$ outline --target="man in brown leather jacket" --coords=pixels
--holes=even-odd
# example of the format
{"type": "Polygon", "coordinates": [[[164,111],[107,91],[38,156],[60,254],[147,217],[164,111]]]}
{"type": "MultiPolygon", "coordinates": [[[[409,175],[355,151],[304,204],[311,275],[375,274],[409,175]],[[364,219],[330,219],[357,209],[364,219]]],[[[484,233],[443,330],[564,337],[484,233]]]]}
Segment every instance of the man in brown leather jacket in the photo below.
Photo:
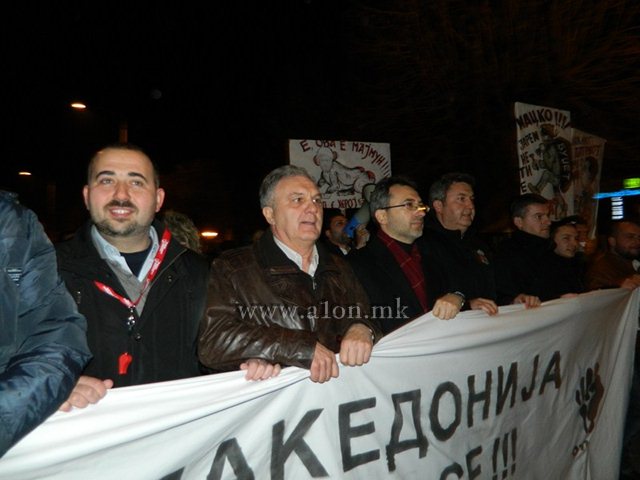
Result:
{"type": "Polygon", "coordinates": [[[322,383],[338,376],[338,365],[334,354],[339,352],[342,365],[358,366],[368,362],[373,344],[380,336],[379,328],[371,319],[367,296],[347,263],[341,258],[328,252],[318,239],[321,233],[323,212],[321,195],[315,182],[303,168],[287,165],[273,170],[263,180],[260,190],[261,211],[271,228],[253,245],[225,252],[212,263],[206,312],[201,324],[199,343],[199,358],[205,366],[215,370],[239,368],[247,371],[246,378],[252,380],[264,379],[278,374],[282,366],[297,366],[309,369],[311,381],[322,383]]]}
{"type": "Polygon", "coordinates": [[[612,222],[611,231],[608,237],[609,250],[596,257],[592,263],[587,273],[587,286],[589,290],[604,288],[626,288],[631,290],[640,286],[640,275],[638,266],[640,258],[640,224],[633,220],[626,219],[612,222]]]}

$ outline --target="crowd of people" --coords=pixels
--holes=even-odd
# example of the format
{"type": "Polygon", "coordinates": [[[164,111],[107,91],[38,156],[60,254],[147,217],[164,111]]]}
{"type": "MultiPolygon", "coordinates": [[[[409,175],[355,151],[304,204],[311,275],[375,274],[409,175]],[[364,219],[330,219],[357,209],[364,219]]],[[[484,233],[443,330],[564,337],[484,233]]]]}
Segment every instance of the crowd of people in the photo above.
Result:
{"type": "Polygon", "coordinates": [[[606,252],[585,254],[583,222],[573,217],[551,222],[548,201],[537,194],[523,194],[512,202],[510,212],[515,232],[495,249],[489,248],[475,227],[474,177],[461,173],[446,174],[430,185],[426,204],[414,180],[396,175],[377,182],[369,200],[371,224],[358,226],[352,239],[343,232],[348,220],[343,212],[324,212],[317,181],[304,169],[289,164],[275,169],[263,179],[259,192],[260,208],[269,227],[249,245],[224,251],[210,263],[202,256],[191,221],[173,211],[157,219],[165,197],[154,162],[141,150],[131,145],[113,145],[98,151],[89,162],[83,196],[90,218],[70,240],[54,245],[49,241],[34,214],[20,205],[15,197],[5,193],[0,196],[0,255],[5,273],[2,277],[2,319],[0,393],[0,456],[57,409],[67,411],[99,402],[111,388],[172,380],[229,370],[244,370],[246,380],[263,380],[278,375],[284,366],[309,368],[311,381],[323,383],[339,376],[339,364],[358,367],[368,362],[374,345],[380,338],[429,311],[440,320],[453,320],[462,309],[480,310],[489,315],[499,315],[499,306],[518,304],[534,309],[544,301],[601,288],[637,288],[640,284],[640,224],[629,219],[613,223],[606,252]],[[26,406],[30,397],[38,407],[26,406]]]}

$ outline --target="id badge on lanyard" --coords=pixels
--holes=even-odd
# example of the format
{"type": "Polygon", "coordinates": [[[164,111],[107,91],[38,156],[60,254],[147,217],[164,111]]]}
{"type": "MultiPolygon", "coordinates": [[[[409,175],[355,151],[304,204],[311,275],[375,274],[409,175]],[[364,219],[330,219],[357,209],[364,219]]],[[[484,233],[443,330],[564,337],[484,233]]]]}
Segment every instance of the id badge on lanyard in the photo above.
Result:
{"type": "MultiPolygon", "coordinates": [[[[128,333],[131,334],[136,324],[136,317],[134,311],[154,279],[163,261],[167,251],[171,236],[170,231],[165,229],[157,252],[155,256],[151,267],[144,281],[139,297],[134,302],[116,292],[110,287],[96,280],[94,283],[97,288],[104,293],[116,299],[129,309],[129,314],[125,322],[128,333]]],[[[129,367],[133,361],[133,356],[127,351],[120,353],[118,360],[118,373],[125,376],[129,367]]]]}

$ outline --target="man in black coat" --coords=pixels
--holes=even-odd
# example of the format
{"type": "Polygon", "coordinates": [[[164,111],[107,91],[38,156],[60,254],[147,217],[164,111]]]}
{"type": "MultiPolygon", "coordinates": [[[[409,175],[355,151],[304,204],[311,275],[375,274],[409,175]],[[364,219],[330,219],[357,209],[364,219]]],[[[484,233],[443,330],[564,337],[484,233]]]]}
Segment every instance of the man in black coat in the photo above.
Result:
{"type": "Polygon", "coordinates": [[[380,320],[383,333],[389,333],[417,317],[431,310],[436,317],[447,320],[455,317],[464,303],[464,297],[459,293],[447,293],[439,297],[435,296],[430,286],[431,282],[441,283],[433,277],[415,241],[422,236],[425,215],[427,208],[423,203],[415,185],[411,180],[401,177],[390,177],[378,182],[371,196],[370,205],[372,217],[379,228],[376,234],[372,235],[367,245],[347,257],[369,297],[372,307],[372,314],[380,320]]]}
{"type": "Polygon", "coordinates": [[[547,252],[544,258],[544,280],[540,296],[541,301],[549,300],[562,297],[570,297],[586,291],[584,278],[586,266],[584,259],[578,254],[579,242],[579,236],[574,217],[567,217],[552,224],[550,234],[554,249],[547,252]]]}
{"type": "Polygon", "coordinates": [[[444,175],[431,185],[429,195],[431,210],[425,218],[425,232],[419,242],[423,248],[423,254],[432,270],[438,270],[438,277],[445,280],[441,285],[431,283],[438,296],[451,291],[463,292],[467,300],[465,307],[472,309],[480,309],[493,316],[497,312],[494,270],[488,247],[478,236],[472,226],[475,216],[474,190],[475,180],[469,175],[462,173],[451,173],[444,175]]]}
{"type": "Polygon", "coordinates": [[[545,275],[545,263],[544,258],[551,249],[551,243],[549,239],[551,221],[549,215],[549,201],[540,195],[528,193],[519,196],[511,203],[510,210],[512,222],[517,229],[510,238],[502,242],[496,254],[496,282],[499,305],[522,303],[528,308],[539,306],[545,275]]]}
{"type": "Polygon", "coordinates": [[[196,350],[198,327],[205,308],[208,274],[208,264],[205,258],[176,242],[163,224],[153,219],[164,201],[164,191],[160,188],[157,171],[147,155],[135,147],[127,145],[117,145],[100,150],[89,163],[87,184],[82,191],[91,218],[73,239],[57,246],[59,270],[80,311],[87,318],[89,347],[94,355],[62,409],[67,410],[99,401],[110,388],[171,380],[195,376],[200,373],[196,350]]]}

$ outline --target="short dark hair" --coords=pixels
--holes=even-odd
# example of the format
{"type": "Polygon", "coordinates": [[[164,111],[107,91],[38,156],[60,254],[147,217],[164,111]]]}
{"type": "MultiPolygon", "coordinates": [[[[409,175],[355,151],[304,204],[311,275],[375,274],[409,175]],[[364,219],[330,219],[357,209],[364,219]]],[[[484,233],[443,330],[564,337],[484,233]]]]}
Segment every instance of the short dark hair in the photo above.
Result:
{"type": "Polygon", "coordinates": [[[527,193],[521,195],[517,197],[511,202],[510,207],[510,215],[512,219],[516,217],[524,218],[527,210],[530,205],[537,204],[545,205],[549,203],[547,199],[540,195],[531,193],[527,193]]]}
{"type": "Polygon", "coordinates": [[[87,172],[87,184],[90,184],[92,180],[93,170],[94,166],[100,155],[100,154],[106,150],[122,150],[136,152],[144,156],[148,159],[152,166],[154,178],[154,182],[157,189],[160,185],[160,175],[157,166],[143,149],[135,145],[127,143],[115,143],[106,146],[95,152],[88,163],[87,172]]]}
{"type": "Polygon", "coordinates": [[[574,227],[578,224],[586,224],[578,215],[571,216],[565,217],[560,220],[552,222],[550,228],[550,238],[552,238],[560,227],[568,225],[574,227]]]}
{"type": "Polygon", "coordinates": [[[416,183],[407,177],[402,175],[398,175],[384,178],[377,183],[372,193],[369,201],[369,205],[371,216],[375,221],[375,212],[380,209],[389,206],[390,190],[391,187],[396,185],[403,186],[407,186],[417,191],[418,189],[416,183]]]}
{"type": "Polygon", "coordinates": [[[329,228],[330,223],[332,219],[338,216],[342,216],[347,218],[346,214],[339,209],[335,208],[328,208],[323,210],[323,227],[325,230],[329,228]]]}
{"type": "Polygon", "coordinates": [[[584,218],[579,215],[574,215],[566,217],[565,218],[560,221],[563,221],[577,225],[588,225],[588,223],[584,218]]]}
{"type": "Polygon", "coordinates": [[[610,225],[609,233],[608,237],[614,237],[619,234],[620,229],[622,225],[626,223],[634,225],[637,227],[640,227],[640,223],[632,218],[622,218],[624,219],[613,220],[610,225]]]}
{"type": "Polygon", "coordinates": [[[434,201],[438,200],[444,202],[447,192],[453,183],[466,183],[470,185],[473,190],[475,187],[475,180],[473,176],[465,173],[456,172],[452,172],[443,175],[437,180],[433,182],[429,190],[429,203],[432,208],[434,201]]]}
{"type": "Polygon", "coordinates": [[[266,175],[261,184],[259,191],[260,206],[263,208],[267,206],[273,206],[273,196],[276,185],[284,178],[299,176],[305,177],[312,181],[315,185],[316,182],[307,171],[306,169],[298,166],[288,164],[276,168],[266,175]]]}

